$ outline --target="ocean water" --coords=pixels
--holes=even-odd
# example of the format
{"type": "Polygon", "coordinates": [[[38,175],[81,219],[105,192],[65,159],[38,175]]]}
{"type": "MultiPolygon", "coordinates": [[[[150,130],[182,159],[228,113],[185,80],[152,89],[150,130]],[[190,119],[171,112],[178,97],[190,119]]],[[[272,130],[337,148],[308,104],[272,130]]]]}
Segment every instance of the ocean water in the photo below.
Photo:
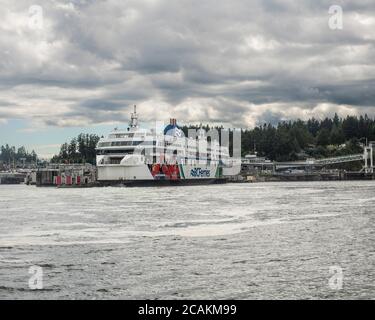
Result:
{"type": "Polygon", "coordinates": [[[0,299],[375,299],[375,181],[352,181],[348,182],[305,182],[238,184],[181,187],[61,189],[17,185],[13,186],[0,185],[0,299]],[[31,266],[38,266],[42,272],[42,289],[34,290],[29,286],[31,266]]]}

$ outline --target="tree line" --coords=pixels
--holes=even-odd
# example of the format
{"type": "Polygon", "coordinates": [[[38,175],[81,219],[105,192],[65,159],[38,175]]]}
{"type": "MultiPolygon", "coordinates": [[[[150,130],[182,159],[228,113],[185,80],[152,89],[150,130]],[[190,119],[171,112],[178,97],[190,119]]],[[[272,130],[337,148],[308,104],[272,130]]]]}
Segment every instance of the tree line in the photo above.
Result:
{"type": "MultiPolygon", "coordinates": [[[[365,143],[366,138],[370,141],[375,141],[375,119],[371,119],[367,115],[361,116],[348,116],[341,119],[336,113],[333,118],[327,118],[320,120],[313,118],[306,121],[299,120],[287,121],[281,121],[276,126],[269,124],[262,124],[250,129],[243,129],[241,147],[243,157],[247,154],[257,152],[258,156],[263,156],[271,160],[278,161],[292,161],[305,159],[310,157],[319,158],[359,153],[363,151],[359,143],[365,143]]],[[[64,143],[61,147],[59,154],[53,157],[51,162],[60,163],[79,163],[88,162],[94,164],[96,155],[95,149],[100,137],[94,134],[80,134],[77,138],[73,138],[69,143],[64,143]]],[[[216,129],[220,130],[224,127],[211,127],[208,125],[182,126],[181,128],[187,137],[189,129],[197,129],[201,128],[207,131],[211,129],[216,129]]],[[[232,132],[230,129],[230,143],[232,140],[232,132]]]]}
{"type": "Polygon", "coordinates": [[[97,134],[85,134],[81,133],[76,138],[70,139],[72,140],[61,145],[59,154],[54,156],[51,160],[52,163],[88,163],[95,164],[96,160],[96,152],[95,148],[100,138],[97,134]]]}
{"type": "Polygon", "coordinates": [[[2,145],[0,151],[0,160],[1,162],[6,164],[21,163],[25,162],[26,163],[30,163],[34,162],[35,163],[38,159],[38,157],[35,151],[28,152],[24,146],[17,148],[14,146],[9,146],[7,143],[6,145],[2,145]]]}
{"type": "Polygon", "coordinates": [[[340,119],[336,113],[333,118],[326,118],[322,120],[318,120],[313,118],[306,121],[299,120],[293,121],[284,121],[275,126],[265,124],[257,127],[251,130],[245,130],[242,134],[242,148],[243,154],[255,150],[261,155],[277,161],[288,161],[301,159],[309,157],[320,158],[324,157],[337,156],[363,152],[359,144],[367,141],[375,141],[375,119],[370,119],[367,115],[358,117],[354,116],[349,116],[340,119]]]}
{"type": "MultiPolygon", "coordinates": [[[[276,126],[269,124],[261,124],[252,129],[242,129],[241,142],[242,157],[247,154],[256,152],[259,156],[263,156],[274,161],[291,161],[305,159],[311,157],[318,158],[338,156],[357,153],[361,153],[362,149],[359,143],[365,143],[366,139],[369,141],[375,141],[375,119],[371,119],[367,115],[361,116],[349,116],[341,119],[336,113],[333,118],[327,118],[320,120],[313,118],[306,121],[299,120],[287,121],[281,121],[276,126]]],[[[189,127],[196,129],[201,128],[207,131],[211,129],[208,125],[200,126],[183,126],[182,129],[187,137],[189,127]]],[[[218,130],[223,129],[223,127],[213,127],[218,130]]],[[[230,142],[232,142],[231,136],[232,132],[230,130],[230,142]]]]}

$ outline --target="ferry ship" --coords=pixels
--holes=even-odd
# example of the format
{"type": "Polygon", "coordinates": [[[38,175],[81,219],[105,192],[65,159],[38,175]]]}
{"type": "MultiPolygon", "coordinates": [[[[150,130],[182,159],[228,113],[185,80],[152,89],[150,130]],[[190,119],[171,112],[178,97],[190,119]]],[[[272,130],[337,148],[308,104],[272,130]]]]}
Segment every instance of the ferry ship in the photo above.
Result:
{"type": "Polygon", "coordinates": [[[105,185],[147,185],[164,184],[168,185],[175,184],[197,184],[226,183],[226,175],[230,175],[229,159],[230,159],[228,147],[221,146],[216,139],[207,139],[206,132],[202,129],[198,130],[196,138],[187,138],[177,123],[176,119],[170,119],[170,123],[165,127],[163,131],[158,133],[156,129],[143,129],[138,126],[138,116],[135,105],[128,128],[121,130],[116,128],[105,138],[100,139],[96,148],[97,178],[99,182],[105,185]]]}

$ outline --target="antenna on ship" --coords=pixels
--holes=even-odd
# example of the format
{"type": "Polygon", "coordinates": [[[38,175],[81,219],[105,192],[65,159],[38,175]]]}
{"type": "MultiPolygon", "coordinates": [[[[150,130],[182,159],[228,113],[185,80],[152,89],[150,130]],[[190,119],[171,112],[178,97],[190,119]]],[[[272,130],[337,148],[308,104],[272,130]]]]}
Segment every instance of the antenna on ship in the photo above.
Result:
{"type": "Polygon", "coordinates": [[[134,105],[134,111],[131,115],[130,127],[133,128],[137,128],[138,126],[138,116],[136,112],[136,105],[134,105]]]}

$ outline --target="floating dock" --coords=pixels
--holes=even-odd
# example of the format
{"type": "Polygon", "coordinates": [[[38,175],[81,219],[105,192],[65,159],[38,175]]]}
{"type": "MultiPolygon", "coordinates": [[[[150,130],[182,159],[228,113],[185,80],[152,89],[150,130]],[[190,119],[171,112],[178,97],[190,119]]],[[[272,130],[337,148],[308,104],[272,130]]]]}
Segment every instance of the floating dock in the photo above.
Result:
{"type": "Polygon", "coordinates": [[[68,187],[85,187],[96,186],[96,169],[94,165],[88,164],[59,164],[57,165],[51,165],[46,168],[41,168],[35,171],[35,182],[36,186],[40,187],[45,186],[68,187]]]}

